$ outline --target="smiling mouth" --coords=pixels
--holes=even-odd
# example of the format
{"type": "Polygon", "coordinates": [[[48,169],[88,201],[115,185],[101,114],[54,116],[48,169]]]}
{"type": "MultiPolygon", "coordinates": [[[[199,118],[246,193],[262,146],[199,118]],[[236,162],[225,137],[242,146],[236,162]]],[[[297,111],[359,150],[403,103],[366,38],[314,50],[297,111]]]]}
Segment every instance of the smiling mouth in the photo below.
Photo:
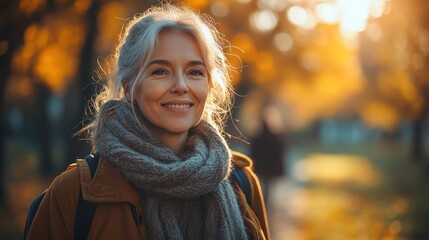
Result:
{"type": "Polygon", "coordinates": [[[189,108],[193,105],[191,104],[163,104],[164,107],[168,108],[177,109],[182,109],[189,108]]]}

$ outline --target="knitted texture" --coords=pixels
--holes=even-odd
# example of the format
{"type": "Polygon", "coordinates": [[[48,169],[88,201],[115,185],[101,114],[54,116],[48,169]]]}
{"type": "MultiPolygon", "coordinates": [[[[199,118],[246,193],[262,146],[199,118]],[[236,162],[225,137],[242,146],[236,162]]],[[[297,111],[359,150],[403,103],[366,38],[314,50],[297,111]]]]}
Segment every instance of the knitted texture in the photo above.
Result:
{"type": "Polygon", "coordinates": [[[99,129],[94,138],[95,147],[104,157],[108,161],[114,165],[119,173],[125,177],[139,192],[146,223],[149,239],[247,239],[242,215],[239,209],[235,193],[228,179],[231,169],[231,154],[223,138],[209,123],[202,121],[189,130],[185,151],[181,156],[177,156],[173,151],[154,138],[144,124],[147,120],[137,111],[135,115],[129,102],[112,100],[103,105],[100,111],[102,121],[99,129]]]}

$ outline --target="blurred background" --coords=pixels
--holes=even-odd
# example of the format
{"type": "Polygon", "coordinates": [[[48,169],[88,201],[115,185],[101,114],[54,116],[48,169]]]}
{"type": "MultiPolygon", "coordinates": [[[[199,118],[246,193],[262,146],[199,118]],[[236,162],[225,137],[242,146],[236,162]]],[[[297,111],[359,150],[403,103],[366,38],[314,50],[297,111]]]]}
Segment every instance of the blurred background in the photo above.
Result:
{"type": "MultiPolygon", "coordinates": [[[[232,47],[225,46],[225,52],[235,68],[232,76],[237,95],[227,128],[229,145],[234,149],[254,157],[256,172],[260,175],[266,197],[272,239],[429,239],[429,119],[429,0],[196,0],[185,1],[189,6],[212,16],[232,47]]],[[[145,0],[0,0],[0,206],[0,239],[21,239],[29,203],[69,164],[89,153],[90,147],[86,140],[71,136],[88,122],[87,104],[101,88],[106,70],[122,27],[127,19],[159,1],[145,0]]]]}

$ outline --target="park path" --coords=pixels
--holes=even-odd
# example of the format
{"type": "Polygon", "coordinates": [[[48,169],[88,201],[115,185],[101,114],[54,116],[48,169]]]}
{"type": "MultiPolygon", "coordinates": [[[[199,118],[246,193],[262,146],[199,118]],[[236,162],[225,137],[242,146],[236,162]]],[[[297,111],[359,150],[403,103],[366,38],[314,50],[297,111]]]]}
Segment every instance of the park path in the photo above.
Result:
{"type": "Polygon", "coordinates": [[[288,172],[287,176],[277,179],[271,184],[267,205],[268,216],[273,240],[322,240],[326,239],[333,240],[355,239],[370,240],[383,240],[428,239],[412,237],[418,229],[420,224],[428,220],[415,218],[412,214],[427,211],[428,194],[415,195],[418,190],[409,190],[423,188],[422,183],[418,185],[418,180],[415,176],[419,171],[418,167],[413,167],[412,163],[394,159],[380,159],[381,152],[375,157],[341,153],[296,152],[292,149],[288,156],[287,165],[288,172]]]}

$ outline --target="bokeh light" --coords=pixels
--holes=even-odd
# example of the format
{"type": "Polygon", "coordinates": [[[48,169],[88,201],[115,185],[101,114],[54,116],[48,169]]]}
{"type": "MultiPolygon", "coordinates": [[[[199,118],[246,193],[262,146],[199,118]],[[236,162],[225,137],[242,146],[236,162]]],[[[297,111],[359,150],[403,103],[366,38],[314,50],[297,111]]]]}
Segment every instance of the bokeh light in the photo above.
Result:
{"type": "Polygon", "coordinates": [[[338,8],[335,4],[327,2],[325,3],[320,3],[316,5],[315,10],[317,16],[320,21],[326,23],[330,24],[334,24],[338,22],[339,20],[339,12],[338,8]]]}
{"type": "Polygon", "coordinates": [[[277,25],[278,21],[278,16],[272,11],[267,9],[265,10],[261,10],[254,13],[250,15],[250,25],[256,30],[260,32],[268,32],[274,29],[277,25]]]}
{"type": "Polygon", "coordinates": [[[280,32],[275,35],[273,41],[274,39],[274,44],[278,50],[279,49],[282,52],[286,52],[293,48],[294,43],[292,38],[288,33],[284,32],[280,32]]]}
{"type": "Polygon", "coordinates": [[[230,10],[228,5],[226,3],[219,1],[213,3],[210,8],[211,12],[212,15],[216,17],[222,18],[228,15],[230,10]]]}
{"type": "Polygon", "coordinates": [[[316,24],[315,18],[314,17],[311,12],[304,8],[299,6],[291,6],[287,11],[287,17],[290,22],[304,29],[309,29],[313,28],[316,24]]]}

